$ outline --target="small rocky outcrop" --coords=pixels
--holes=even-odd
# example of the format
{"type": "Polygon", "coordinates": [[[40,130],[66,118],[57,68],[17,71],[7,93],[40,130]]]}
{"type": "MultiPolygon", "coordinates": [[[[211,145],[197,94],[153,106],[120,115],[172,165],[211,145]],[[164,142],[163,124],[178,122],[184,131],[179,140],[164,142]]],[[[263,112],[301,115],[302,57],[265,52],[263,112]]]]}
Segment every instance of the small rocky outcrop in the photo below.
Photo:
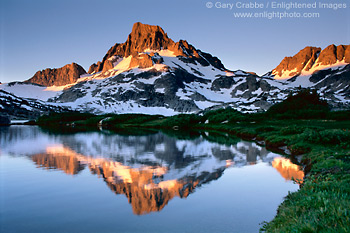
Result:
{"type": "Polygon", "coordinates": [[[233,77],[225,76],[218,78],[213,81],[212,83],[211,90],[218,91],[220,91],[223,87],[223,89],[227,89],[231,88],[233,84],[235,84],[233,77]]]}
{"type": "Polygon", "coordinates": [[[114,67],[114,63],[116,59],[114,58],[116,57],[111,57],[111,58],[105,61],[102,71],[103,72],[113,68],[114,67]]]}
{"type": "Polygon", "coordinates": [[[255,95],[253,94],[251,93],[254,92],[260,89],[261,89],[262,92],[268,92],[273,89],[275,89],[276,88],[268,84],[265,80],[261,79],[257,76],[249,75],[251,76],[246,77],[246,80],[235,88],[231,93],[232,97],[238,97],[237,92],[244,92],[243,96],[247,98],[250,98],[255,95]]]}
{"type": "Polygon", "coordinates": [[[36,72],[34,76],[28,80],[24,81],[28,83],[33,83],[45,86],[61,86],[69,84],[76,82],[76,80],[80,78],[81,75],[86,74],[86,72],[83,67],[75,63],[71,63],[73,64],[68,64],[60,68],[53,68],[55,69],[48,68],[44,70],[36,72]]]}
{"type": "Polygon", "coordinates": [[[102,64],[100,60],[99,62],[96,63],[98,64],[94,63],[89,67],[88,73],[91,74],[95,73],[102,70],[103,66],[104,65],[100,65],[102,64]]]}
{"type": "Polygon", "coordinates": [[[146,68],[153,66],[153,64],[152,57],[147,54],[142,54],[131,58],[130,66],[128,67],[133,67],[146,68]]]}

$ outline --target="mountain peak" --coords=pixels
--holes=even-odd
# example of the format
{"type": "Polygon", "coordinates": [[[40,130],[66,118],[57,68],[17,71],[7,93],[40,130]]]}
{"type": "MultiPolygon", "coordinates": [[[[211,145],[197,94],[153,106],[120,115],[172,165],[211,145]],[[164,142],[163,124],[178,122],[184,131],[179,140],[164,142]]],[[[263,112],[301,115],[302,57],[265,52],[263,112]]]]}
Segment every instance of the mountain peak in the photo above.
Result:
{"type": "Polygon", "coordinates": [[[33,77],[25,81],[25,82],[29,83],[33,83],[45,86],[60,86],[73,83],[79,79],[81,75],[86,74],[86,72],[83,67],[76,63],[72,63],[64,66],[60,68],[53,68],[55,69],[48,68],[44,70],[38,71],[35,73],[33,77]]]}
{"type": "Polygon", "coordinates": [[[164,54],[168,54],[175,57],[180,56],[189,60],[188,62],[193,62],[195,61],[205,66],[212,65],[217,68],[223,70],[225,69],[221,62],[218,58],[214,57],[207,53],[202,52],[184,40],[175,43],[164,31],[160,26],[144,24],[138,22],[133,25],[132,30],[125,42],[120,44],[118,43],[111,47],[101,61],[95,63],[90,66],[88,73],[93,74],[99,72],[107,71],[113,68],[118,62],[119,58],[123,59],[132,56],[131,61],[132,67],[148,68],[152,66],[157,58],[153,57],[155,53],[162,52],[164,54]]]}
{"type": "MultiPolygon", "coordinates": [[[[176,46],[174,41],[170,39],[161,27],[159,26],[144,24],[138,22],[133,25],[132,30],[125,42],[121,44],[117,43],[109,49],[107,53],[104,57],[102,61],[92,64],[89,69],[88,73],[93,73],[107,70],[113,67],[113,61],[108,59],[114,58],[112,57],[126,58],[132,55],[135,59],[140,55],[138,54],[148,50],[152,50],[156,51],[170,48],[174,51],[176,46]]],[[[176,55],[180,55],[177,52],[176,55]]]]}
{"type": "Polygon", "coordinates": [[[276,79],[283,79],[287,77],[292,77],[301,73],[302,70],[304,69],[308,71],[312,66],[316,60],[318,55],[321,51],[321,48],[315,47],[307,46],[292,57],[285,57],[282,61],[272,72],[276,79]]]}
{"type": "Polygon", "coordinates": [[[341,45],[337,46],[333,44],[331,45],[330,45],[323,50],[322,51],[319,56],[318,63],[325,66],[334,64],[338,62],[350,63],[350,45],[341,45]]]}
{"type": "Polygon", "coordinates": [[[125,42],[126,48],[125,52],[124,57],[131,55],[136,55],[141,52],[145,51],[147,49],[154,50],[158,50],[167,49],[174,46],[174,41],[170,39],[164,31],[160,26],[156,26],[144,24],[138,22],[133,25],[132,31],[129,35],[127,41],[125,42]]]}
{"type": "Polygon", "coordinates": [[[301,50],[295,55],[291,57],[285,57],[282,62],[271,72],[275,79],[288,79],[300,75],[310,75],[319,70],[320,70],[332,67],[345,65],[350,63],[350,45],[337,45],[332,44],[322,50],[321,48],[308,46],[301,50]]]}
{"type": "Polygon", "coordinates": [[[153,25],[143,24],[139,22],[138,22],[133,25],[132,31],[129,35],[129,39],[131,37],[138,38],[136,37],[153,36],[159,36],[159,37],[163,36],[167,38],[168,38],[167,35],[161,27],[157,25],[153,25]]]}

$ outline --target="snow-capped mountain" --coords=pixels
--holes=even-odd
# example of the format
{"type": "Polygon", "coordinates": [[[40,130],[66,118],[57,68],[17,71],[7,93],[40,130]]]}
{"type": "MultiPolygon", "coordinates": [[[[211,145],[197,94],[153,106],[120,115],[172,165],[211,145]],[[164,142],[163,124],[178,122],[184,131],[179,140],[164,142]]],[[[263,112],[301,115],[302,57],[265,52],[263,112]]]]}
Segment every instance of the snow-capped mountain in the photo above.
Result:
{"type": "Polygon", "coordinates": [[[267,110],[271,105],[284,99],[299,86],[317,88],[334,108],[350,108],[350,80],[349,76],[350,46],[341,45],[337,47],[332,45],[323,50],[313,47],[306,47],[293,57],[287,57],[272,71],[261,77],[253,73],[240,70],[232,71],[226,69],[219,59],[194,47],[184,40],[176,42],[169,38],[161,27],[136,23],[125,42],[112,46],[102,60],[91,65],[87,74],[79,65],[57,69],[39,72],[24,84],[0,84],[1,89],[23,98],[31,98],[55,104],[75,110],[96,113],[141,113],[171,115],[179,113],[194,113],[209,108],[230,106],[244,112],[259,111],[267,110]],[[31,86],[28,82],[39,84],[42,86],[31,86]],[[65,72],[70,78],[65,78],[65,72]]]}
{"type": "Polygon", "coordinates": [[[271,75],[276,79],[287,79],[298,76],[309,76],[320,70],[342,67],[350,63],[350,45],[341,45],[337,46],[331,45],[323,50],[317,47],[306,47],[298,52],[297,54],[292,57],[285,57],[279,65],[272,71],[271,75]]]}
{"type": "Polygon", "coordinates": [[[335,108],[349,108],[350,98],[350,45],[331,45],[322,50],[316,47],[307,47],[301,50],[295,55],[292,57],[285,57],[279,65],[271,72],[263,76],[263,78],[273,78],[282,82],[285,87],[292,88],[299,87],[308,88],[314,88],[335,108]]]}

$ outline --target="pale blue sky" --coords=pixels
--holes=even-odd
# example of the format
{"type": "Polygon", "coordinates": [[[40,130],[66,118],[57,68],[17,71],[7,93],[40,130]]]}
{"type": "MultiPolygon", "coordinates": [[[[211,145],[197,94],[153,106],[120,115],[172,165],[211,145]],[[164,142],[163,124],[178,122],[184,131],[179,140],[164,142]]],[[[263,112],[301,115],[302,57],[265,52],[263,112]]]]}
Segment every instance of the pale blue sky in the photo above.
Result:
{"type": "MultiPolygon", "coordinates": [[[[157,0],[142,1],[130,0],[125,1],[113,0],[102,0],[98,1],[86,0],[0,0],[0,53],[0,82],[19,81],[29,79],[36,71],[48,68],[56,68],[72,62],[80,63],[87,71],[91,64],[102,59],[108,49],[116,43],[125,41],[134,23],[138,22],[161,26],[174,41],[185,39],[197,48],[220,58],[226,67],[233,70],[238,69],[255,72],[262,74],[276,67],[284,57],[293,55],[306,46],[316,46],[324,48],[330,44],[350,44],[350,3],[346,0],[324,0],[321,2],[334,2],[347,4],[347,9],[329,10],[320,9],[298,10],[296,12],[320,12],[320,18],[295,19],[270,19],[262,18],[256,19],[236,18],[232,15],[236,12],[256,12],[271,11],[272,9],[257,10],[251,9],[246,10],[238,9],[231,10],[205,7],[208,0],[176,0],[171,1],[157,0]]],[[[239,1],[212,1],[214,5],[218,2],[234,4],[239,1]]],[[[299,3],[311,3],[316,2],[311,0],[298,0],[299,3]]],[[[268,0],[256,0],[256,2],[267,4],[268,0]]],[[[243,0],[240,2],[250,2],[243,0]]]]}

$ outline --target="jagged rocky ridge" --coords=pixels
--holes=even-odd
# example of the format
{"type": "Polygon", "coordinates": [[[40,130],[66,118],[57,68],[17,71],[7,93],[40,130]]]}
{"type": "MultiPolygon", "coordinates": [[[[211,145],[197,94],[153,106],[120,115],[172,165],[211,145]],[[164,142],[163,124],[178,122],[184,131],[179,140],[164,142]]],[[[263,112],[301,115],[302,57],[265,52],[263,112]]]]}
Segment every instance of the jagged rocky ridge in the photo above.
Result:
{"type": "MultiPolygon", "coordinates": [[[[152,114],[172,115],[179,113],[195,113],[204,109],[230,106],[244,112],[266,111],[271,105],[284,99],[292,92],[301,87],[316,88],[325,99],[330,103],[333,108],[342,109],[350,107],[350,68],[349,63],[350,45],[329,46],[324,50],[314,47],[307,47],[294,56],[285,58],[275,69],[261,77],[253,73],[239,70],[235,71],[227,70],[219,59],[194,47],[184,40],[173,42],[161,27],[136,23],[126,41],[111,47],[101,61],[90,66],[88,74],[82,76],[71,84],[51,95],[39,99],[76,110],[97,113],[127,113],[138,112],[152,114]]],[[[3,84],[2,89],[27,98],[33,96],[23,94],[3,84]]]]}
{"type": "Polygon", "coordinates": [[[285,79],[290,78],[301,75],[310,75],[320,70],[330,67],[340,66],[350,63],[350,45],[341,45],[337,46],[333,45],[329,45],[328,47],[323,50],[317,47],[306,47],[298,52],[297,54],[292,57],[285,57],[279,65],[273,70],[271,74],[277,79],[285,79]]]}
{"type": "Polygon", "coordinates": [[[324,49],[313,47],[307,47],[298,52],[294,57],[286,57],[275,69],[263,76],[263,78],[273,78],[279,80],[283,84],[282,88],[287,87],[292,90],[299,87],[306,88],[311,88],[315,89],[326,99],[333,109],[350,109],[350,45],[331,45],[324,49]]]}
{"type": "Polygon", "coordinates": [[[40,71],[36,72],[34,76],[25,82],[37,84],[45,86],[62,86],[68,84],[74,83],[75,82],[79,79],[81,75],[86,74],[86,72],[83,67],[75,63],[71,63],[73,64],[68,64],[60,68],[54,69],[47,68],[47,69],[40,71]]]}
{"type": "Polygon", "coordinates": [[[219,69],[225,69],[220,60],[219,59],[201,51],[197,50],[185,40],[181,40],[175,43],[172,39],[170,39],[161,27],[142,24],[138,22],[133,25],[132,31],[129,35],[125,43],[120,44],[118,43],[109,49],[101,62],[98,62],[91,65],[88,72],[91,74],[103,71],[107,71],[113,68],[115,63],[119,59],[127,58],[127,57],[132,56],[129,66],[130,68],[134,67],[145,68],[151,67],[154,63],[158,64],[164,62],[155,51],[167,50],[171,51],[173,56],[179,56],[188,58],[187,60],[195,61],[205,66],[212,65],[219,69]],[[151,51],[148,53],[145,51],[151,51]]]}

